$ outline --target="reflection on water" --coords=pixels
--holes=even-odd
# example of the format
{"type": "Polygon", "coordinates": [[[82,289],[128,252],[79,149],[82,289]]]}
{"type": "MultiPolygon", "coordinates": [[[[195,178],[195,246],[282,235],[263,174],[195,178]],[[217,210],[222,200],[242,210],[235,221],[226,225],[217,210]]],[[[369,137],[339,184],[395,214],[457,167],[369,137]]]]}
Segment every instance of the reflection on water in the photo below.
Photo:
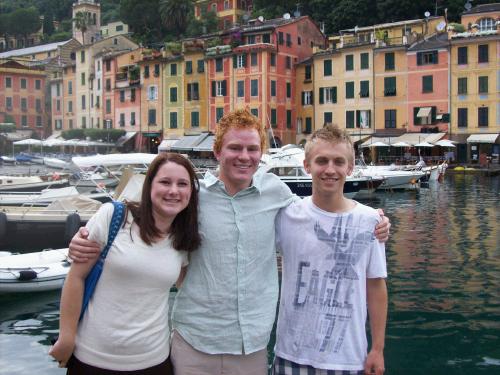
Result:
{"type": "Polygon", "coordinates": [[[459,175],[448,177],[444,185],[436,186],[417,195],[399,194],[380,196],[376,204],[385,208],[393,223],[391,240],[387,247],[389,278],[390,307],[386,347],[386,366],[388,374],[438,374],[448,370],[455,374],[475,374],[500,371],[500,283],[499,178],[486,178],[459,175]]]}
{"type": "MultiPolygon", "coordinates": [[[[471,375],[500,372],[500,232],[498,224],[500,220],[499,202],[500,178],[455,175],[447,177],[445,184],[435,186],[418,194],[410,193],[379,194],[363,202],[376,207],[383,207],[392,222],[391,240],[387,247],[390,302],[385,356],[388,375],[439,375],[447,372],[457,375],[471,375]]],[[[56,333],[58,314],[58,292],[17,296],[0,296],[0,374],[64,374],[47,355],[50,337],[56,333]]]]}
{"type": "Polygon", "coordinates": [[[48,353],[51,338],[57,335],[59,312],[59,292],[46,292],[44,293],[0,296],[0,341],[0,374],[26,374],[30,373],[43,375],[47,374],[65,374],[64,369],[59,369],[57,364],[49,358],[48,353]]]}

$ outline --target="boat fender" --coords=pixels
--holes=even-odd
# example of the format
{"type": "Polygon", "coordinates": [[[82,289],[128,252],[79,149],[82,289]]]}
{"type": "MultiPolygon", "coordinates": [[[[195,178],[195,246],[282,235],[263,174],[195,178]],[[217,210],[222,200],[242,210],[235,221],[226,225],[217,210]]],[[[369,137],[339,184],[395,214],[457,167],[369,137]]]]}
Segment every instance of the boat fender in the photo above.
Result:
{"type": "Polygon", "coordinates": [[[0,212],[0,240],[2,240],[5,236],[7,232],[7,217],[5,213],[4,212],[0,212]]]}
{"type": "Polygon", "coordinates": [[[33,270],[21,270],[23,271],[19,271],[19,273],[18,280],[23,281],[29,281],[37,278],[37,273],[33,270]]]}
{"type": "Polygon", "coordinates": [[[66,242],[67,242],[71,241],[72,237],[76,234],[79,229],[81,225],[81,221],[80,217],[78,213],[72,213],[67,216],[65,226],[65,234],[64,238],[66,242]]]}

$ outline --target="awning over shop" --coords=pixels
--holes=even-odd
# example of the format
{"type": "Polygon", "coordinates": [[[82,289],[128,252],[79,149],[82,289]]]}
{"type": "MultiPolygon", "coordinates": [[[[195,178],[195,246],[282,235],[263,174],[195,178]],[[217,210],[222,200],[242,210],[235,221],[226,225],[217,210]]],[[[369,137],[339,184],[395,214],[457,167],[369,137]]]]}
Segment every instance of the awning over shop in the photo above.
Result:
{"type": "Polygon", "coordinates": [[[364,142],[358,147],[363,148],[370,147],[374,144],[376,145],[379,144],[385,144],[390,145],[396,142],[397,137],[375,137],[375,136],[370,138],[364,142]]]}
{"type": "Polygon", "coordinates": [[[209,133],[201,133],[203,134],[195,135],[187,135],[183,137],[171,147],[172,152],[173,151],[192,151],[194,147],[198,146],[204,140],[209,136],[209,133]]]}
{"type": "Polygon", "coordinates": [[[417,117],[425,118],[429,116],[431,114],[432,108],[430,107],[422,107],[418,109],[417,117]]]}
{"type": "Polygon", "coordinates": [[[496,134],[474,134],[470,135],[467,139],[467,143],[495,143],[499,135],[498,133],[496,134]]]}
{"type": "Polygon", "coordinates": [[[120,147],[123,146],[123,145],[134,137],[136,136],[137,132],[132,132],[132,131],[130,132],[126,132],[126,134],[119,138],[116,143],[116,146],[120,147]]]}
{"type": "Polygon", "coordinates": [[[212,151],[214,142],[215,136],[211,135],[207,137],[201,142],[201,143],[194,147],[193,146],[193,151],[200,152],[208,152],[212,151]]]}
{"type": "Polygon", "coordinates": [[[165,152],[170,150],[173,145],[179,141],[179,139],[164,139],[160,144],[158,147],[158,151],[161,152],[165,152]]]}
{"type": "Polygon", "coordinates": [[[432,144],[438,141],[444,137],[446,133],[406,133],[398,137],[391,139],[391,144],[399,142],[405,142],[413,146],[419,143],[426,142],[432,144]]]}

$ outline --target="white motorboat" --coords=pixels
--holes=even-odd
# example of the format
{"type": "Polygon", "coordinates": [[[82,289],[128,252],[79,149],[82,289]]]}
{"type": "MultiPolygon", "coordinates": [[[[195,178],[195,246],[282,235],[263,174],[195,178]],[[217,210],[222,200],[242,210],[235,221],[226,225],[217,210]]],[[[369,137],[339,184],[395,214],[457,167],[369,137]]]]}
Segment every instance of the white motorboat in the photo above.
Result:
{"type": "Polygon", "coordinates": [[[22,254],[8,255],[0,257],[0,293],[9,293],[32,292],[45,291],[61,289],[70,267],[67,256],[69,252],[67,248],[52,250],[45,250],[38,252],[22,254]]]}
{"type": "Polygon", "coordinates": [[[426,175],[426,173],[420,170],[405,170],[396,166],[380,166],[366,165],[362,159],[356,159],[355,164],[356,165],[354,174],[357,176],[379,176],[383,177],[384,181],[378,188],[378,190],[416,190],[420,189],[420,179],[426,175]]]}
{"type": "MultiPolygon", "coordinates": [[[[299,196],[303,197],[312,195],[312,178],[306,171],[303,166],[303,161],[305,156],[303,148],[293,145],[287,145],[278,150],[274,148],[272,153],[263,155],[259,169],[259,172],[274,173],[284,182],[289,186],[293,193],[299,196]]],[[[376,190],[384,181],[382,177],[364,176],[363,175],[357,176],[352,175],[346,178],[343,191],[346,197],[352,198],[359,194],[362,195],[370,194],[376,190]]]]}
{"type": "Polygon", "coordinates": [[[51,176],[44,179],[40,176],[7,176],[3,175],[5,176],[0,176],[0,193],[9,192],[38,192],[49,187],[54,188],[68,186],[69,182],[68,179],[54,178],[51,176]]]}

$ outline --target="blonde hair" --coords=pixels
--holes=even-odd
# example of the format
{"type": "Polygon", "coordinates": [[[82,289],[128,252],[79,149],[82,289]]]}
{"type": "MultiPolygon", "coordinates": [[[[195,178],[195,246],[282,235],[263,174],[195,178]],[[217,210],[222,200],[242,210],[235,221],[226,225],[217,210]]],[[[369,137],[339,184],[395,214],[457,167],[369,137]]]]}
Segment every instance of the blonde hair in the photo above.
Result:
{"type": "Polygon", "coordinates": [[[348,147],[349,151],[348,160],[350,163],[354,163],[354,148],[352,140],[349,135],[345,130],[339,128],[337,125],[327,124],[322,128],[314,131],[308,139],[305,145],[305,157],[307,161],[309,155],[314,144],[317,140],[321,140],[332,144],[345,143],[348,147]]]}
{"type": "Polygon", "coordinates": [[[230,129],[256,129],[259,135],[261,150],[264,153],[267,147],[267,139],[266,134],[258,118],[254,116],[246,109],[238,109],[223,116],[219,122],[216,129],[213,148],[215,152],[221,152],[224,136],[230,129]]]}

